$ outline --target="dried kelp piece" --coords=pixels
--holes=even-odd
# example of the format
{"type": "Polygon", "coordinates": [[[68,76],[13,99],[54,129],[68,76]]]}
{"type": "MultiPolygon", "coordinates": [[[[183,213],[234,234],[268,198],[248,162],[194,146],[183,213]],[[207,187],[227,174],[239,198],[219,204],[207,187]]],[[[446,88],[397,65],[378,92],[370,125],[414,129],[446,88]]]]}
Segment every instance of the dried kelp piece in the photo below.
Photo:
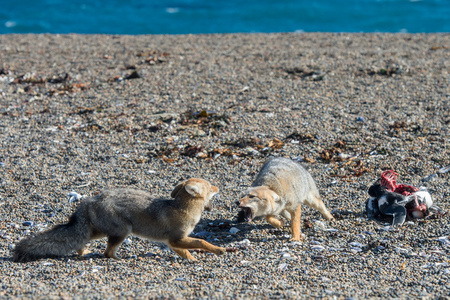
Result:
{"type": "Polygon", "coordinates": [[[319,81],[323,79],[325,75],[324,73],[317,69],[293,67],[295,68],[292,68],[284,69],[284,73],[285,71],[291,78],[295,79],[299,79],[299,78],[303,79],[307,78],[314,81],[319,81]]]}
{"type": "Polygon", "coordinates": [[[322,160],[326,162],[332,162],[350,160],[354,159],[356,157],[351,155],[343,153],[343,150],[347,149],[347,144],[345,141],[339,140],[333,146],[329,148],[324,150],[319,154],[322,160]]]}
{"type": "Polygon", "coordinates": [[[399,66],[394,64],[388,64],[387,66],[382,68],[378,68],[360,69],[356,74],[361,75],[365,74],[371,76],[377,75],[382,76],[390,77],[399,75],[401,74],[401,70],[399,66]]]}
{"type": "Polygon", "coordinates": [[[351,161],[344,162],[337,165],[336,166],[334,171],[330,172],[330,176],[333,177],[338,177],[343,179],[347,178],[356,177],[360,177],[364,174],[370,171],[370,169],[365,167],[364,168],[364,164],[362,160],[349,160],[351,161]]]}
{"type": "Polygon", "coordinates": [[[81,107],[77,107],[74,112],[70,113],[72,114],[76,114],[81,115],[92,113],[96,111],[97,109],[98,108],[88,107],[83,107],[79,106],[81,107]]]}
{"type": "Polygon", "coordinates": [[[185,126],[196,125],[203,126],[207,126],[216,128],[228,126],[230,119],[227,115],[219,115],[216,111],[202,110],[200,111],[187,111],[181,114],[181,118],[180,123],[185,126]]]}
{"type": "Polygon", "coordinates": [[[99,131],[103,131],[104,129],[104,127],[96,122],[93,121],[88,123],[80,125],[79,127],[74,127],[73,130],[78,132],[82,132],[99,131]]]}
{"type": "Polygon", "coordinates": [[[146,129],[151,132],[153,133],[158,131],[162,129],[162,124],[158,123],[158,124],[153,125],[149,124],[151,125],[147,125],[146,129]]]}
{"type": "Polygon", "coordinates": [[[128,75],[124,77],[124,80],[137,79],[142,78],[140,74],[139,74],[137,70],[134,70],[133,72],[128,75]]]}
{"type": "Polygon", "coordinates": [[[300,133],[300,132],[296,130],[285,138],[287,140],[291,139],[292,140],[301,141],[299,142],[306,143],[312,142],[316,139],[315,138],[312,134],[308,133],[300,133]]]}
{"type": "Polygon", "coordinates": [[[188,144],[188,145],[184,147],[183,151],[180,152],[181,155],[191,157],[195,157],[200,153],[203,151],[203,146],[199,145],[197,146],[193,146],[188,144]]]}
{"type": "Polygon", "coordinates": [[[276,138],[274,138],[269,142],[268,147],[274,149],[281,149],[284,145],[284,143],[280,140],[276,138]]]}
{"type": "Polygon", "coordinates": [[[11,74],[11,71],[9,69],[5,68],[1,68],[0,71],[0,75],[7,75],[11,74]]]}
{"type": "Polygon", "coordinates": [[[67,73],[63,76],[55,76],[51,78],[48,78],[46,81],[53,84],[64,83],[70,80],[71,78],[69,74],[67,73]]]}
{"type": "Polygon", "coordinates": [[[46,84],[44,83],[58,84],[68,82],[71,78],[69,74],[67,72],[65,75],[61,76],[57,75],[46,78],[39,78],[34,75],[36,74],[29,73],[18,76],[10,83],[17,84],[23,84],[28,83],[33,85],[38,84],[46,84]]]}
{"type": "Polygon", "coordinates": [[[145,59],[145,63],[152,65],[167,62],[168,58],[169,55],[170,57],[170,53],[166,52],[162,52],[162,53],[156,50],[148,50],[150,51],[141,52],[136,55],[139,57],[146,57],[145,59]]]}
{"type": "Polygon", "coordinates": [[[254,137],[250,138],[240,138],[236,140],[232,141],[227,141],[223,143],[223,145],[232,146],[236,147],[241,148],[251,147],[257,149],[261,149],[265,148],[265,145],[261,139],[254,137]]]}
{"type": "Polygon", "coordinates": [[[33,84],[45,84],[46,82],[47,81],[43,78],[36,78],[34,74],[32,74],[26,73],[28,74],[24,74],[17,77],[10,83],[13,84],[22,84],[26,83],[33,84]]]}
{"type": "Polygon", "coordinates": [[[90,85],[88,85],[81,83],[77,83],[79,84],[74,84],[66,85],[60,88],[48,90],[47,95],[51,96],[56,95],[61,95],[70,93],[74,93],[80,91],[88,90],[90,87],[90,85]]]}

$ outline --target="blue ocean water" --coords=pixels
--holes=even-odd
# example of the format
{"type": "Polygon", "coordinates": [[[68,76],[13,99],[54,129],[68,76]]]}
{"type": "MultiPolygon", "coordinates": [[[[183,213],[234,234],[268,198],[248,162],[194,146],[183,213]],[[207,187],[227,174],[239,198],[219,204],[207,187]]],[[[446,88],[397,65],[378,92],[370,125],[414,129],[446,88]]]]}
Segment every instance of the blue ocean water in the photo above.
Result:
{"type": "Polygon", "coordinates": [[[427,32],[450,32],[450,0],[316,0],[304,1],[296,0],[176,0],[69,0],[0,0],[0,34],[13,33],[47,33],[116,34],[161,34],[269,32],[404,32],[410,33],[427,32]]]}

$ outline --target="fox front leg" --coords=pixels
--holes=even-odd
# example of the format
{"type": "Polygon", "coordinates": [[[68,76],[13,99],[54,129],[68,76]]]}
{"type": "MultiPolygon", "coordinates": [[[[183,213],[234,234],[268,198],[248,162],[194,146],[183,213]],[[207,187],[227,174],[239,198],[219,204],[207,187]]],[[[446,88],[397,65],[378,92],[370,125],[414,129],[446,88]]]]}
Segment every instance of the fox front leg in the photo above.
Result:
{"type": "Polygon", "coordinates": [[[301,228],[300,224],[301,220],[301,207],[300,205],[294,210],[290,211],[291,215],[291,228],[292,236],[291,241],[300,241],[301,239],[301,228]]]}
{"type": "Polygon", "coordinates": [[[213,253],[217,255],[221,255],[225,253],[226,249],[221,247],[215,246],[203,240],[195,238],[187,237],[185,237],[180,239],[172,241],[169,241],[169,245],[173,250],[173,248],[186,249],[200,249],[213,253]]]}
{"type": "Polygon", "coordinates": [[[284,222],[281,220],[272,215],[269,215],[265,217],[266,221],[270,224],[276,228],[279,228],[284,226],[284,222]]]}
{"type": "Polygon", "coordinates": [[[169,246],[172,250],[180,256],[185,259],[192,260],[197,260],[196,258],[192,256],[188,250],[184,249],[177,248],[169,246]]]}

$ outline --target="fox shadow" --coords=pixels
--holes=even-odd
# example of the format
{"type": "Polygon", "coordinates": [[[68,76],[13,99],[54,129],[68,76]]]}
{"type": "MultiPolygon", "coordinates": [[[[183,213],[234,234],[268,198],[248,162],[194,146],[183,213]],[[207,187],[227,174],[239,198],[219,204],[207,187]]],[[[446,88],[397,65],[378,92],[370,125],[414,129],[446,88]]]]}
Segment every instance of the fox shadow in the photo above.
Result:
{"type": "Polygon", "coordinates": [[[237,216],[232,219],[213,219],[203,218],[196,226],[190,236],[193,237],[203,239],[209,242],[222,246],[236,242],[240,242],[245,239],[253,242],[260,241],[261,237],[255,237],[254,230],[261,231],[269,231],[278,238],[284,239],[283,235],[290,233],[289,228],[285,226],[281,228],[275,228],[271,225],[265,222],[263,218],[256,218],[250,222],[239,222],[237,216]]]}

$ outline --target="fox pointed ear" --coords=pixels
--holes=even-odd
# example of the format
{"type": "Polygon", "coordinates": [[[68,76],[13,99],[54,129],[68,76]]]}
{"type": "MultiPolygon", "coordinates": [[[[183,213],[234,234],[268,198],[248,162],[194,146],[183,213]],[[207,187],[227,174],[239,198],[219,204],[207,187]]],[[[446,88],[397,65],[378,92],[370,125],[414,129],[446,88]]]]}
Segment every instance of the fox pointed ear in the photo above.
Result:
{"type": "Polygon", "coordinates": [[[184,186],[186,182],[185,181],[180,183],[174,188],[175,189],[171,192],[171,196],[172,198],[176,198],[176,196],[183,187],[184,186]]]}
{"type": "Polygon", "coordinates": [[[194,182],[190,182],[185,185],[185,190],[191,195],[195,197],[197,197],[202,196],[202,195],[204,188],[202,184],[194,182]]]}

